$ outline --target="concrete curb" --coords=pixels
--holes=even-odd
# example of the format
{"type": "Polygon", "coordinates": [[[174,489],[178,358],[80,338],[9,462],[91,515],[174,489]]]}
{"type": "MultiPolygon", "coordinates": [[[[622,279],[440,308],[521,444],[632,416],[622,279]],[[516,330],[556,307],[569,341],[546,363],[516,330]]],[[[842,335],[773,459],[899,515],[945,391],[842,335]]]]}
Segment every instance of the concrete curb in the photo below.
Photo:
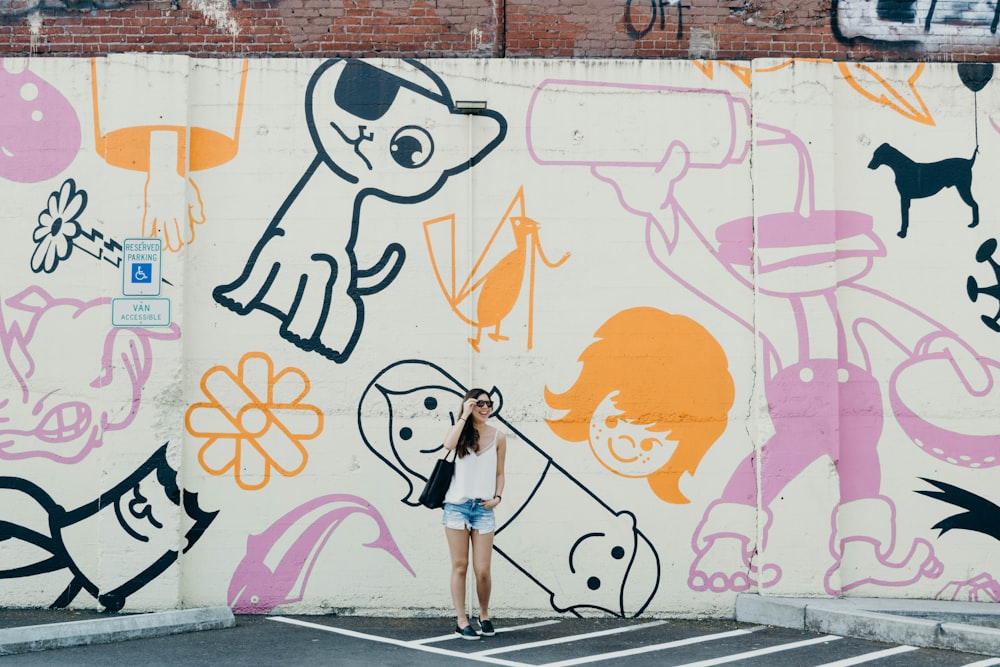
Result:
{"type": "Polygon", "coordinates": [[[736,621],[769,625],[927,648],[935,648],[996,656],[1000,656],[1000,606],[988,603],[854,598],[826,599],[770,597],[753,594],[738,594],[736,604],[736,621]]]}
{"type": "Polygon", "coordinates": [[[114,616],[108,618],[36,625],[4,629],[0,629],[0,656],[51,649],[154,637],[196,631],[235,627],[235,618],[230,608],[225,606],[211,607],[151,613],[114,616]]]}

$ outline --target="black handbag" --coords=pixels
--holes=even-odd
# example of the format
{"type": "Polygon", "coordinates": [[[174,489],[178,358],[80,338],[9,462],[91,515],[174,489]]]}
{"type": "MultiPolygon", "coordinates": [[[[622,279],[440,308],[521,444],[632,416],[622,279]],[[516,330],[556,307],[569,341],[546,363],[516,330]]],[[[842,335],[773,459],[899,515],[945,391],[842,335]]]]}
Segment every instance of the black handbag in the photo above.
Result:
{"type": "Polygon", "coordinates": [[[457,450],[448,451],[443,458],[437,460],[433,469],[419,498],[419,503],[427,508],[436,509],[443,506],[445,496],[449,488],[453,474],[455,465],[454,460],[449,461],[448,456],[457,450]]]}

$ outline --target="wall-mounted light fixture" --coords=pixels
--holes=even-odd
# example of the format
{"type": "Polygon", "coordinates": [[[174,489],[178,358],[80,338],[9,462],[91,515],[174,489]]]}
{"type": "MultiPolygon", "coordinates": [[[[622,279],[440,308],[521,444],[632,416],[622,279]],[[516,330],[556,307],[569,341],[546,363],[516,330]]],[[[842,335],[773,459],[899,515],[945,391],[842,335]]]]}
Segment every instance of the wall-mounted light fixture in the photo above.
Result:
{"type": "Polygon", "coordinates": [[[456,100],[454,103],[456,109],[461,113],[474,115],[478,114],[487,108],[487,101],[467,100],[456,100]]]}

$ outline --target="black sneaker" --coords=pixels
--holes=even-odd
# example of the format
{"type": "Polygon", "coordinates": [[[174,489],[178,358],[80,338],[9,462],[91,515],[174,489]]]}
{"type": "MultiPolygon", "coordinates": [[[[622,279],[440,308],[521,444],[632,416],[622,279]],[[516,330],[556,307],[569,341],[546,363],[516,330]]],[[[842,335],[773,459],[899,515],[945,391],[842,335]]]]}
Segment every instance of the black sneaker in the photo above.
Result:
{"type": "Polygon", "coordinates": [[[480,638],[479,634],[474,630],[470,624],[463,628],[459,628],[456,624],[455,631],[461,638],[467,640],[479,640],[480,638]]]}
{"type": "Polygon", "coordinates": [[[482,636],[493,637],[496,633],[491,620],[487,619],[480,621],[480,633],[482,636]]]}

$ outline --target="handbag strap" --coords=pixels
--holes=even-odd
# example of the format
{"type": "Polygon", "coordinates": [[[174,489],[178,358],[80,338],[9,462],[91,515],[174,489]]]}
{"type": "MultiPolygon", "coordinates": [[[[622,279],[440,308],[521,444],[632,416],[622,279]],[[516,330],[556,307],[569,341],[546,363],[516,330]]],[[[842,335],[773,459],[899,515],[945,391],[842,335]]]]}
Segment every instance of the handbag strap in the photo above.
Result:
{"type": "Polygon", "coordinates": [[[449,455],[454,454],[456,455],[456,460],[457,458],[457,446],[456,448],[449,451],[446,450],[446,453],[442,460],[447,460],[449,455]]]}

